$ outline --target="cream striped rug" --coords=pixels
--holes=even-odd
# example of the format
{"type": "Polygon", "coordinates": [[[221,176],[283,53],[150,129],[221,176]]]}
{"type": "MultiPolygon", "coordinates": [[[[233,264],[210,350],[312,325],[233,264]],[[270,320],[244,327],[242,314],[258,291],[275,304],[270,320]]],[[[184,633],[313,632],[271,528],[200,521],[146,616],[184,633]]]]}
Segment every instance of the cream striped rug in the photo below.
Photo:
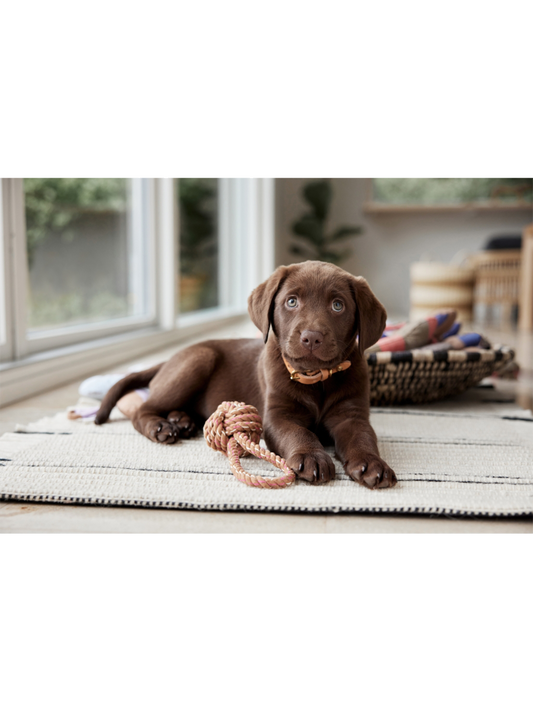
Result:
{"type": "MultiPolygon", "coordinates": [[[[372,423],[378,435],[381,454],[397,472],[398,484],[393,490],[370,491],[356,484],[345,476],[338,462],[336,480],[324,486],[313,486],[301,481],[283,490],[265,490],[248,487],[234,479],[224,456],[209,449],[201,437],[169,446],[152,443],[135,431],[129,421],[116,420],[101,427],[67,419],[64,412],[0,437],[0,498],[6,500],[197,509],[309,512],[373,512],[438,513],[484,515],[524,515],[533,513],[533,420],[530,412],[458,399],[425,407],[373,409],[372,423]]],[[[267,464],[254,458],[245,458],[244,465],[253,473],[277,472],[267,464]]]]}

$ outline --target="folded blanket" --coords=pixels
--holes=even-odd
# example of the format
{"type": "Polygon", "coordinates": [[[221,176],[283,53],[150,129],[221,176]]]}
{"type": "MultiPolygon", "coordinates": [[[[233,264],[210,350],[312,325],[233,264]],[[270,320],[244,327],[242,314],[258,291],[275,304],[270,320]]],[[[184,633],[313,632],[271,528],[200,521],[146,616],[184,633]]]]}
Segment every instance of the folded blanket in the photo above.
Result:
{"type": "Polygon", "coordinates": [[[439,342],[434,343],[423,347],[423,348],[435,351],[450,350],[457,350],[486,349],[490,348],[490,344],[480,334],[474,333],[468,333],[456,336],[454,335],[448,337],[439,342]]]}
{"type": "Polygon", "coordinates": [[[394,325],[388,325],[379,341],[364,352],[367,354],[385,351],[406,351],[423,348],[434,350],[454,350],[472,348],[490,348],[489,344],[480,334],[472,333],[458,335],[461,324],[455,321],[456,315],[455,310],[447,310],[416,322],[410,322],[394,325]]]}
{"type": "MultiPolygon", "coordinates": [[[[125,374],[106,374],[91,377],[83,381],[79,387],[79,394],[83,397],[101,401],[109,389],[119,380],[123,378],[125,374]]],[[[92,422],[99,408],[99,404],[84,405],[79,404],[68,409],[68,413],[67,417],[70,419],[80,419],[87,422],[92,422]]],[[[144,403],[149,397],[149,388],[143,388],[141,389],[135,389],[134,393],[138,394],[144,403]]],[[[120,400],[117,406],[123,413],[120,400]]]]}

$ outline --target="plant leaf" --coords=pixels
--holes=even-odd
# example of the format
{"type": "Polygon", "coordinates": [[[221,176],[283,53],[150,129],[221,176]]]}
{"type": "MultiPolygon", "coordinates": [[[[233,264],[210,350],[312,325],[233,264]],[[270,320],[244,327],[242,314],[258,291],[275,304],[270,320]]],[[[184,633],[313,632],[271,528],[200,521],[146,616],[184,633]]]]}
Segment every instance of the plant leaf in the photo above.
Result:
{"type": "Polygon", "coordinates": [[[292,244],[291,244],[289,249],[291,253],[302,256],[310,258],[312,258],[315,256],[312,254],[310,254],[310,250],[303,249],[303,248],[298,245],[292,244]]]}
{"type": "Polygon", "coordinates": [[[319,251],[318,259],[322,261],[335,263],[337,265],[341,258],[340,254],[327,249],[324,249],[319,251]]]}
{"type": "Polygon", "coordinates": [[[362,233],[362,228],[358,226],[341,226],[333,232],[329,239],[332,241],[340,240],[350,236],[358,235],[362,233]]]}
{"type": "Polygon", "coordinates": [[[332,193],[331,185],[329,180],[320,180],[307,183],[303,189],[303,194],[305,199],[312,207],[317,218],[322,222],[326,219],[331,201],[332,193]]]}
{"type": "Polygon", "coordinates": [[[316,245],[322,244],[324,237],[321,224],[317,221],[315,217],[309,214],[306,214],[292,224],[292,229],[295,234],[310,240],[316,245]]]}

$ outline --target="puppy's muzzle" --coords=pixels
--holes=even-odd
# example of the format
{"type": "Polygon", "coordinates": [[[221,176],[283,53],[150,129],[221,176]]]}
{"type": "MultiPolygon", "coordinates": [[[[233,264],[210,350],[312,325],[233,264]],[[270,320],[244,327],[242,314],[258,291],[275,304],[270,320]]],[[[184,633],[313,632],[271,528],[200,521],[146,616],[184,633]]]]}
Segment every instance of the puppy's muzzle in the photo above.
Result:
{"type": "Polygon", "coordinates": [[[324,338],[323,332],[308,330],[304,330],[300,336],[300,341],[303,346],[311,352],[317,349],[322,345],[324,338]]]}

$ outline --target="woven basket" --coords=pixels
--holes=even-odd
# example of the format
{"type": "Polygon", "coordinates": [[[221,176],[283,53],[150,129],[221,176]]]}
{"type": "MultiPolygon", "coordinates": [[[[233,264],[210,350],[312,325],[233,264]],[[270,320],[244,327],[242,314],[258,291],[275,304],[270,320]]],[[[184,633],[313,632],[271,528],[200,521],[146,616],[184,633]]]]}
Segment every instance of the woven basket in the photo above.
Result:
{"type": "Polygon", "coordinates": [[[472,255],[470,260],[475,272],[474,308],[477,322],[481,324],[489,323],[500,328],[507,328],[515,323],[519,302],[522,255],[521,250],[495,250],[480,252],[472,255]]]}
{"type": "Polygon", "coordinates": [[[514,351],[505,345],[492,349],[435,351],[422,349],[400,352],[381,352],[369,354],[367,358],[370,380],[370,396],[372,406],[414,403],[425,403],[458,394],[475,385],[514,358],[514,351]]]}

